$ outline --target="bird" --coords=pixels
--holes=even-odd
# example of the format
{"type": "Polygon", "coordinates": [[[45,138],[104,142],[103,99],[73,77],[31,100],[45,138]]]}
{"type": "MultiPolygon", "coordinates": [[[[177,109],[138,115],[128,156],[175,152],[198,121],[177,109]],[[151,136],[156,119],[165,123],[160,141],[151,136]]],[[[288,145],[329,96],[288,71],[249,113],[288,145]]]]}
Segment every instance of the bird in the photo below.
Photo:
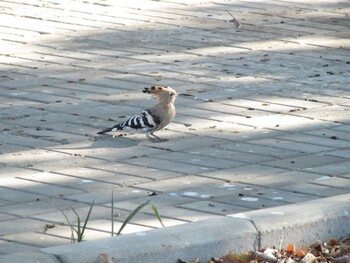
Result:
{"type": "Polygon", "coordinates": [[[158,99],[156,105],[143,111],[139,114],[135,115],[116,125],[110,128],[108,128],[97,133],[98,134],[104,134],[108,132],[120,131],[141,132],[145,132],[148,139],[155,142],[167,141],[167,139],[163,139],[155,135],[154,133],[161,130],[169,124],[174,118],[176,114],[176,111],[174,103],[177,95],[176,91],[172,88],[168,86],[151,86],[150,88],[146,87],[141,92],[156,96],[158,99]]]}

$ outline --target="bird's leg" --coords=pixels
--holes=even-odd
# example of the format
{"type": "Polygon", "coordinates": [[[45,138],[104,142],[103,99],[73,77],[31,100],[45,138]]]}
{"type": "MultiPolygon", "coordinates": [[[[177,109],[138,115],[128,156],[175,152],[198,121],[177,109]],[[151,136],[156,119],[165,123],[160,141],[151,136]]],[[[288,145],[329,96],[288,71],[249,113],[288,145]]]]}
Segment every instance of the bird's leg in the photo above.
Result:
{"type": "Polygon", "coordinates": [[[146,132],[147,139],[148,137],[151,141],[156,142],[161,142],[168,141],[167,139],[163,139],[157,136],[151,132],[147,133],[146,132]]]}

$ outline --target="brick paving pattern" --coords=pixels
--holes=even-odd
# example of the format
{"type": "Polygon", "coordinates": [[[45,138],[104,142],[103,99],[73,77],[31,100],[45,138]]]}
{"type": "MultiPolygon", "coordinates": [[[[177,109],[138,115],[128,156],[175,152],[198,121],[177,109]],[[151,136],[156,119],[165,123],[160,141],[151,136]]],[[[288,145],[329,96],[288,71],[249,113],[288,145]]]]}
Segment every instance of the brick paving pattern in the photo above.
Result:
{"type": "MultiPolygon", "coordinates": [[[[93,199],[95,203],[86,234],[87,241],[110,236],[111,193],[114,192],[116,230],[136,206],[149,199],[157,206],[166,226],[174,225],[258,209],[305,201],[346,193],[350,191],[350,30],[350,4],[345,1],[276,1],[238,0],[216,1],[181,0],[157,1],[146,0],[130,1],[97,0],[93,1],[57,0],[5,0],[0,4],[0,132],[0,255],[23,251],[35,251],[41,248],[70,243],[70,230],[61,211],[74,220],[73,207],[84,218],[93,199]],[[178,91],[176,119],[160,136],[168,138],[168,142],[152,143],[143,135],[129,135],[121,137],[97,136],[96,132],[110,126],[155,103],[141,89],[155,84],[169,85],[178,91]],[[241,28],[237,29],[231,15],[241,22],[241,28]]],[[[130,233],[162,227],[148,207],[122,233],[130,233]]]]}

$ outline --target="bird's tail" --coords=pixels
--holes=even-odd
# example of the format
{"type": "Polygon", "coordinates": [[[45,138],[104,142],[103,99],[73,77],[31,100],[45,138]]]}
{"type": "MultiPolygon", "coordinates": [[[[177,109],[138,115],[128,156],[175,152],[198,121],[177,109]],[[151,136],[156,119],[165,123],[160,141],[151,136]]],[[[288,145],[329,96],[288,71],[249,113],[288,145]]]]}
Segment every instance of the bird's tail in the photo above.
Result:
{"type": "Polygon", "coordinates": [[[106,129],[101,131],[96,134],[104,134],[108,132],[112,131],[113,128],[108,128],[106,129]]]}

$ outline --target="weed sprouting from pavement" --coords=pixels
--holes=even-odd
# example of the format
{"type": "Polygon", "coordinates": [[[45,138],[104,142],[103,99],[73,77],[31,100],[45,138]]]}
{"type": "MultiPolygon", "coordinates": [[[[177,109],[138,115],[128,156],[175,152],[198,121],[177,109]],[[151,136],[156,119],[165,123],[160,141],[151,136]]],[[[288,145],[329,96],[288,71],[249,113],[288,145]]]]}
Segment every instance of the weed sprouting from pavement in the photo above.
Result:
{"type": "MultiPolygon", "coordinates": [[[[132,211],[130,213],[126,219],[125,219],[117,232],[115,232],[114,223],[114,212],[115,208],[114,203],[114,193],[112,190],[111,216],[111,236],[120,235],[123,230],[138,213],[146,206],[151,205],[153,211],[156,217],[162,226],[165,227],[157,208],[152,202],[151,200],[146,201],[138,206],[132,211]]],[[[86,228],[93,208],[95,204],[94,199],[91,204],[87,215],[83,223],[81,218],[75,209],[71,208],[76,217],[77,223],[76,225],[71,222],[66,214],[62,210],[61,212],[65,218],[67,222],[65,225],[69,226],[71,230],[71,243],[79,242],[83,241],[86,228]]]]}
{"type": "Polygon", "coordinates": [[[71,231],[71,241],[72,243],[79,242],[83,241],[84,235],[85,230],[91,214],[94,205],[94,201],[93,201],[90,206],[89,210],[83,225],[82,224],[81,219],[79,215],[74,208],[71,208],[75,215],[76,215],[77,221],[77,226],[76,226],[72,223],[71,223],[66,214],[62,211],[61,211],[67,222],[67,225],[70,227],[71,231]]]}

